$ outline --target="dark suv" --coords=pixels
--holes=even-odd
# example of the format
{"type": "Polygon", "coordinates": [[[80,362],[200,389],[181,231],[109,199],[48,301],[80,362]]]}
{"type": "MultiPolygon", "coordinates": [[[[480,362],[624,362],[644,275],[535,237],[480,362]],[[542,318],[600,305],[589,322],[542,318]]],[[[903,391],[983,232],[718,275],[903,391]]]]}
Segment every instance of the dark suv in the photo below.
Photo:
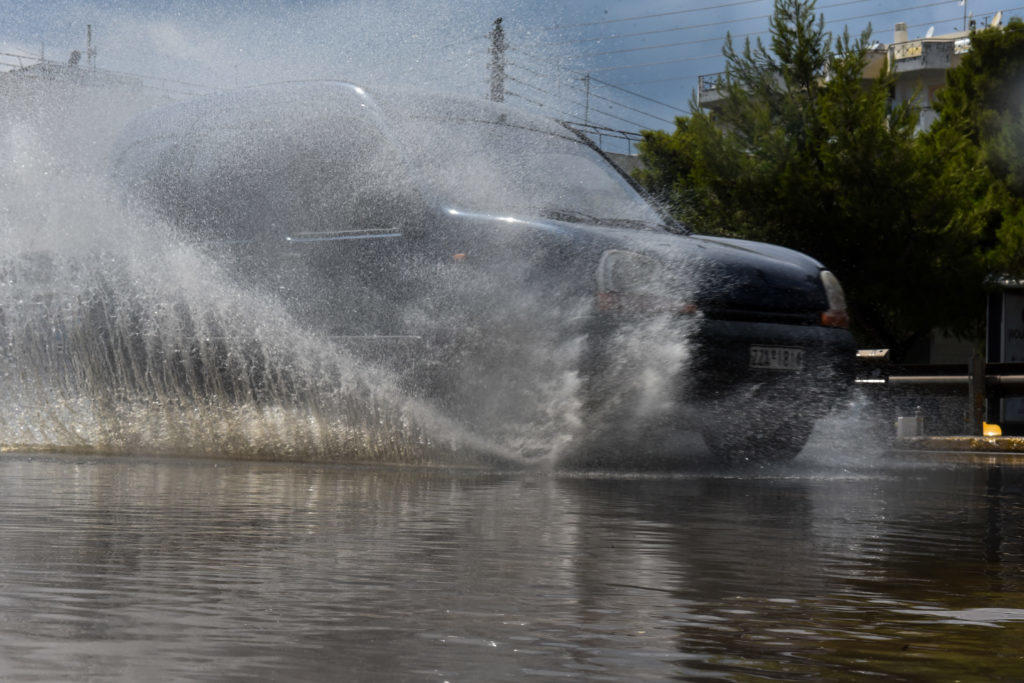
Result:
{"type": "Polygon", "coordinates": [[[725,459],[790,458],[803,448],[815,420],[829,411],[850,385],[855,352],[840,284],[822,265],[806,255],[773,245],[695,235],[671,219],[584,137],[560,123],[500,104],[461,97],[370,92],[345,82],[276,84],[205,97],[147,114],[130,126],[116,152],[115,167],[122,185],[223,261],[244,281],[282,300],[296,320],[344,342],[410,376],[420,391],[472,408],[473,378],[501,367],[503,381],[517,381],[516,359],[574,342],[585,415],[606,433],[626,434],[631,423],[656,427],[683,421],[702,429],[711,450],[725,459]]]}

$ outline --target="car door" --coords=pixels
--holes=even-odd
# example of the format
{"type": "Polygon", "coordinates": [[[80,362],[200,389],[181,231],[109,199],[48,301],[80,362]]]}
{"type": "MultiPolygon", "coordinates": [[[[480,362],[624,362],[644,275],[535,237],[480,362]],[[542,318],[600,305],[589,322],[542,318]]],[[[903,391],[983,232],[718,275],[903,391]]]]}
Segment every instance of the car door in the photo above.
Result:
{"type": "Polygon", "coordinates": [[[396,154],[381,132],[368,122],[333,113],[328,121],[261,121],[245,129],[231,127],[205,130],[192,162],[200,219],[210,226],[201,232],[217,235],[225,244],[225,257],[242,279],[281,301],[296,322],[328,336],[358,340],[361,345],[406,336],[402,303],[408,299],[411,250],[410,227],[421,225],[420,203],[396,154]]]}

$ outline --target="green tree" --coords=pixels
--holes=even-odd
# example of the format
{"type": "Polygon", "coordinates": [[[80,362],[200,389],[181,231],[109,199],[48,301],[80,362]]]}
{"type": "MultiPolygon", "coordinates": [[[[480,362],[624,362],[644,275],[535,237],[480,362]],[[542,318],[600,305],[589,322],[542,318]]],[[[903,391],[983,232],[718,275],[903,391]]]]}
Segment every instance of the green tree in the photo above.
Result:
{"type": "Polygon", "coordinates": [[[916,141],[917,112],[911,105],[891,105],[892,76],[884,70],[877,79],[864,79],[870,29],[854,40],[847,32],[835,37],[824,29],[824,16],[815,15],[813,0],[776,0],[769,44],[747,42],[737,51],[729,37],[723,49],[727,68],[718,85],[722,97],[717,111],[705,111],[694,103],[692,116],[678,118],[674,133],[646,132],[640,149],[645,168],[637,173],[638,181],[665,199],[678,217],[698,231],[768,241],[808,252],[838,274],[847,291],[856,331],[862,343],[890,347],[898,358],[937,325],[960,330],[971,328],[981,307],[981,275],[962,239],[944,218],[953,210],[949,201],[933,196],[936,168],[916,141]]]}
{"type": "Polygon", "coordinates": [[[921,136],[921,144],[935,161],[936,187],[955,207],[948,217],[947,231],[973,236],[973,252],[989,272],[1024,276],[1024,22],[1015,17],[1004,28],[990,28],[971,34],[971,48],[958,66],[947,74],[947,85],[938,95],[936,107],[940,117],[928,132],[921,136]]]}

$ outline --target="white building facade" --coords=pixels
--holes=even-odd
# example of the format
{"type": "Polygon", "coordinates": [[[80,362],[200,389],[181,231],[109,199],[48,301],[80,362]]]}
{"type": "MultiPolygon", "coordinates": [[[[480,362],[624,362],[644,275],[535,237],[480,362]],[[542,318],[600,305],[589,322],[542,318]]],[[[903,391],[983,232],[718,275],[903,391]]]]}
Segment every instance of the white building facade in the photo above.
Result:
{"type": "MultiPolygon", "coordinates": [[[[863,75],[865,81],[877,79],[885,66],[896,77],[891,99],[896,103],[913,102],[920,110],[919,130],[928,129],[937,117],[934,107],[937,93],[946,83],[946,72],[959,64],[962,58],[970,49],[970,29],[937,36],[928,35],[910,40],[906,24],[901,22],[895,25],[892,44],[877,43],[871,46],[863,75]]],[[[698,76],[698,102],[701,107],[713,111],[717,109],[723,96],[719,88],[724,72],[698,76]]],[[[997,13],[990,25],[997,26],[1001,20],[1001,13],[997,13]]],[[[973,30],[973,19],[970,23],[973,30]]]]}

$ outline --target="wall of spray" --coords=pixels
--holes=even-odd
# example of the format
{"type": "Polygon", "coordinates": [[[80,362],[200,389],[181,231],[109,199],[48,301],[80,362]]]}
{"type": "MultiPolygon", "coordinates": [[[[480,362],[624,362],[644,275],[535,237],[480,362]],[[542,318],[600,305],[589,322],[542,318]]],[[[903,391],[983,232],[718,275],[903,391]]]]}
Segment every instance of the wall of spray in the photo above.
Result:
{"type": "MultiPolygon", "coordinates": [[[[38,82],[21,97],[6,99],[0,123],[0,237],[5,245],[0,286],[3,404],[0,408],[1,447],[341,461],[553,463],[582,446],[598,424],[587,400],[588,380],[579,369],[586,338],[575,323],[589,301],[548,291],[542,301],[526,291],[509,296],[506,280],[476,274],[478,300],[453,313],[436,287],[419,299],[402,301],[396,315],[406,321],[450,315],[454,326],[500,297],[508,303],[453,354],[443,358],[446,391],[411,381],[390,362],[377,363],[306,324],[268,290],[240,282],[214,256],[190,243],[177,224],[126,198],[109,180],[110,147],[128,118],[166,102],[166,94],[108,86],[59,83],[38,82]]],[[[631,397],[627,404],[604,403],[618,417],[665,416],[687,356],[684,338],[646,327],[615,341],[622,370],[604,391],[607,396],[631,397]]]]}

